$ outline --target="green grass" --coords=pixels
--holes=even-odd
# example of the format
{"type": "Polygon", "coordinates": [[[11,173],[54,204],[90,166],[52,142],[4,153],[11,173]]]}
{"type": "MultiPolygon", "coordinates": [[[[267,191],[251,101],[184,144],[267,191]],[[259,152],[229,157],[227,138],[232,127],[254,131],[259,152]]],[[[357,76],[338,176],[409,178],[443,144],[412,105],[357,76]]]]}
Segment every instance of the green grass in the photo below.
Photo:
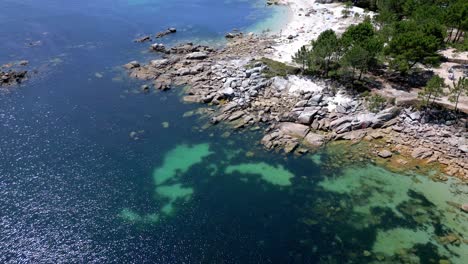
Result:
{"type": "Polygon", "coordinates": [[[271,77],[280,76],[284,77],[288,75],[292,75],[300,73],[300,69],[292,66],[290,66],[284,63],[267,58],[261,58],[259,61],[266,65],[268,67],[263,73],[266,77],[270,78],[271,77]]]}

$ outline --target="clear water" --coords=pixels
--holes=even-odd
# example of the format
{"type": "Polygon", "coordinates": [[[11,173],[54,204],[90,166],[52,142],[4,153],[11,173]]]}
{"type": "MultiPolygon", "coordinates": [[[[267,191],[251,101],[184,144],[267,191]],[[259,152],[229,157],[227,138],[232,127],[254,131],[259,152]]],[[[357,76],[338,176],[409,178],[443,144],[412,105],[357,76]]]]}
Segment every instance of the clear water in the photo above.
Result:
{"type": "Polygon", "coordinates": [[[30,61],[29,69],[37,69],[38,73],[20,87],[0,92],[0,263],[347,263],[364,263],[376,261],[401,262],[406,258],[423,263],[436,263],[441,259],[449,259],[454,263],[463,263],[468,251],[465,243],[444,246],[435,238],[452,233],[467,238],[467,216],[445,202],[467,203],[468,190],[456,182],[436,184],[423,175],[404,176],[389,172],[365,160],[360,164],[336,166],[346,154],[329,149],[313,156],[297,157],[266,152],[256,143],[261,135],[255,132],[234,133],[226,138],[222,127],[202,129],[206,121],[186,112],[197,110],[199,106],[180,103],[179,89],[164,93],[141,94],[137,92],[141,83],[127,78],[119,66],[133,59],[147,60],[146,44],[136,44],[131,41],[138,36],[157,32],[171,26],[177,27],[180,32],[161,40],[167,44],[189,39],[216,43],[228,30],[251,28],[278,14],[257,2],[247,1],[184,0],[174,1],[115,1],[2,0],[0,4],[0,64],[25,59],[30,61]],[[129,137],[132,132],[137,133],[138,141],[129,137]]]}

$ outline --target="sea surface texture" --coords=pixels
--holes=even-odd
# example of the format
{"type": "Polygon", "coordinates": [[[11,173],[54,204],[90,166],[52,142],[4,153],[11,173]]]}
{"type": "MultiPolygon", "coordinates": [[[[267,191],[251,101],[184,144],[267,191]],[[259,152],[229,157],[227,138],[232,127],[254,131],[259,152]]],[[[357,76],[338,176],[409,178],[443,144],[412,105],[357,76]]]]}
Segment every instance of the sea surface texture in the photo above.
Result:
{"type": "Polygon", "coordinates": [[[468,237],[468,216],[447,203],[468,203],[468,187],[451,180],[442,184],[416,172],[397,174],[375,165],[370,160],[349,164],[345,157],[354,151],[351,146],[326,149],[317,153],[299,157],[264,151],[258,143],[262,135],[254,131],[236,132],[222,126],[206,128],[200,105],[181,103],[182,87],[166,92],[140,93],[140,82],[129,79],[121,65],[133,60],[146,61],[151,56],[147,51],[148,44],[133,43],[133,39],[175,26],[178,32],[157,41],[169,45],[184,41],[222,45],[224,34],[236,28],[242,30],[274,28],[283,13],[259,1],[239,0],[79,0],[0,0],[0,65],[27,59],[30,79],[18,87],[0,90],[0,263],[356,263],[438,263],[441,259],[454,263],[467,263],[468,247],[466,242],[446,243],[449,235],[468,237]]]}

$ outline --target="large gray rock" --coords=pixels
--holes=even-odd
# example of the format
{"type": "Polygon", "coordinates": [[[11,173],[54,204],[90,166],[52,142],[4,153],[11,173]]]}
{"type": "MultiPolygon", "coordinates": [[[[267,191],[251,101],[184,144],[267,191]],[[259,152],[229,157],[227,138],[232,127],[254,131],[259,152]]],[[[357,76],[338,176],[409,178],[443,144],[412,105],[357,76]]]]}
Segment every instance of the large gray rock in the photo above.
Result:
{"type": "Polygon", "coordinates": [[[351,123],[351,122],[353,119],[354,118],[349,116],[346,116],[339,118],[330,122],[330,126],[333,130],[334,129],[346,123],[351,123]]]}
{"type": "Polygon", "coordinates": [[[425,159],[430,157],[432,156],[434,152],[431,149],[422,147],[418,147],[413,150],[411,155],[412,155],[413,158],[425,159]]]}
{"type": "Polygon", "coordinates": [[[209,56],[204,52],[195,52],[188,54],[186,58],[190,60],[201,60],[206,58],[209,56]]]}
{"type": "Polygon", "coordinates": [[[300,114],[298,118],[298,122],[302,124],[309,125],[312,123],[313,119],[317,112],[317,110],[313,110],[311,111],[305,111],[300,114]]]}
{"type": "Polygon", "coordinates": [[[285,153],[290,153],[296,149],[299,144],[300,143],[298,143],[294,141],[289,141],[284,145],[284,149],[285,153]]]}
{"type": "Polygon", "coordinates": [[[222,89],[219,93],[225,97],[229,98],[233,97],[235,92],[233,88],[229,87],[222,89]]]}
{"type": "Polygon", "coordinates": [[[351,131],[343,133],[338,133],[338,131],[336,137],[335,135],[335,140],[346,140],[357,141],[362,139],[367,135],[367,131],[365,130],[353,130],[355,131],[351,131]]]}
{"type": "Polygon", "coordinates": [[[463,152],[466,153],[468,153],[468,145],[464,144],[466,145],[462,145],[458,146],[458,149],[463,152]]]}
{"type": "Polygon", "coordinates": [[[467,213],[468,213],[468,204],[465,204],[461,205],[461,210],[467,213]]]}
{"type": "Polygon", "coordinates": [[[337,114],[338,113],[344,114],[348,112],[347,111],[345,107],[341,105],[337,105],[335,111],[336,109],[337,114]]]}
{"type": "Polygon", "coordinates": [[[225,113],[230,111],[236,108],[237,108],[238,104],[237,106],[237,103],[233,102],[231,102],[225,105],[225,106],[221,108],[221,112],[225,113]]]}
{"type": "Polygon", "coordinates": [[[191,69],[187,68],[182,68],[177,71],[177,75],[182,76],[191,75],[192,73],[191,69]]]}
{"type": "Polygon", "coordinates": [[[164,44],[159,43],[155,43],[150,46],[150,50],[158,52],[165,52],[166,50],[165,46],[164,45],[164,44]]]}
{"type": "Polygon", "coordinates": [[[320,103],[322,101],[323,95],[324,94],[320,93],[318,94],[317,94],[313,96],[309,99],[309,103],[312,104],[316,105],[320,103]]]}
{"type": "Polygon", "coordinates": [[[271,83],[272,88],[273,88],[277,90],[283,90],[287,89],[288,85],[288,81],[282,77],[276,77],[272,78],[272,85],[271,83]]]}
{"type": "Polygon", "coordinates": [[[392,152],[391,152],[388,150],[383,150],[378,152],[378,156],[384,158],[390,158],[392,156],[392,152]]]}
{"type": "Polygon", "coordinates": [[[396,117],[399,113],[399,108],[395,107],[390,107],[392,108],[385,109],[376,114],[373,121],[372,122],[372,126],[373,128],[377,128],[382,126],[388,121],[396,117]]]}
{"type": "Polygon", "coordinates": [[[282,133],[286,135],[293,136],[291,137],[303,138],[306,136],[309,131],[309,127],[301,124],[292,123],[288,122],[282,122],[284,123],[280,123],[279,128],[282,133]]]}
{"type": "Polygon", "coordinates": [[[167,66],[169,64],[169,60],[167,59],[158,59],[156,60],[151,60],[150,63],[151,66],[158,68],[167,66]]]}
{"type": "Polygon", "coordinates": [[[140,65],[138,61],[132,61],[124,65],[124,68],[128,69],[128,70],[140,67],[140,65]]]}
{"type": "Polygon", "coordinates": [[[414,112],[413,112],[409,114],[410,119],[414,121],[419,121],[421,118],[421,113],[418,111],[414,112]]]}
{"type": "Polygon", "coordinates": [[[230,121],[234,121],[240,118],[244,115],[244,112],[242,111],[237,111],[233,113],[232,114],[228,119],[230,121]]]}
{"type": "Polygon", "coordinates": [[[304,139],[304,143],[309,146],[314,147],[319,147],[323,145],[326,141],[326,136],[320,134],[312,133],[308,133],[304,139]]]}
{"type": "Polygon", "coordinates": [[[342,124],[334,129],[337,134],[345,133],[346,132],[351,131],[352,127],[352,123],[342,123],[342,124]]]}

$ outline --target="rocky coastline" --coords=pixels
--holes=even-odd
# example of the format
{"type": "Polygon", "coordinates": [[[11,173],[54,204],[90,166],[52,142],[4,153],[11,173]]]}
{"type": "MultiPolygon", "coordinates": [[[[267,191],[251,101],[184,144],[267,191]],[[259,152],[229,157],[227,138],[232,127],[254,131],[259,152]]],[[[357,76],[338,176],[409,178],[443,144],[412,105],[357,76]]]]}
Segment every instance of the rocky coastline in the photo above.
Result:
{"type": "MultiPolygon", "coordinates": [[[[376,113],[369,111],[365,99],[348,91],[337,83],[330,80],[314,79],[287,73],[289,69],[277,69],[273,61],[264,58],[274,51],[274,36],[255,36],[251,34],[247,36],[239,35],[229,41],[226,47],[219,49],[186,43],[167,48],[161,44],[152,44],[150,48],[158,58],[144,65],[134,61],[124,65],[131,77],[151,82],[155,90],[166,90],[176,86],[186,86],[184,102],[201,103],[217,106],[215,111],[209,113],[212,125],[226,123],[236,129],[258,127],[263,129],[265,135],[261,141],[265,148],[272,150],[282,150],[287,153],[301,154],[321,148],[330,141],[346,140],[353,143],[363,141],[375,142],[368,151],[374,154],[376,159],[388,159],[402,166],[409,162],[405,158],[417,159],[423,164],[439,164],[442,172],[448,175],[457,177],[464,181],[468,181],[468,152],[466,124],[466,116],[457,119],[443,110],[428,113],[419,111],[412,107],[404,107],[387,104],[386,108],[376,113]]],[[[143,85],[143,92],[148,92],[150,85],[143,85]]]]}

